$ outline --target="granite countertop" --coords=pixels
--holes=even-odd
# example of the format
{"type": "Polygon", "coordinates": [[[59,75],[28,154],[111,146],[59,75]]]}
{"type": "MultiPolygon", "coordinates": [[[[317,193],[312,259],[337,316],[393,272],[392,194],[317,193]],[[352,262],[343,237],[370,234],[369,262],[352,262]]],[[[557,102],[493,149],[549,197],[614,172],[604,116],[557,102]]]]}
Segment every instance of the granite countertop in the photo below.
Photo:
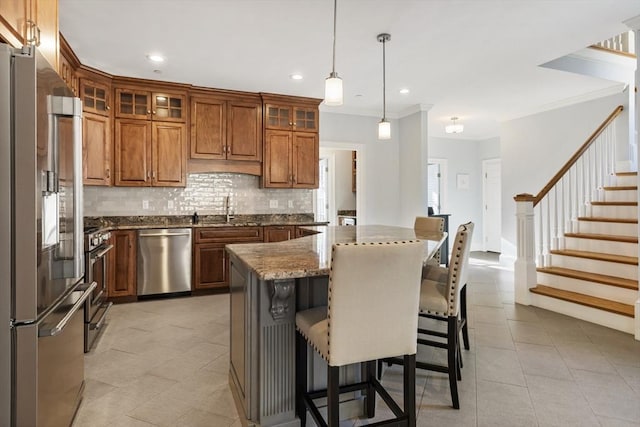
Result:
{"type": "Polygon", "coordinates": [[[194,224],[192,215],[158,216],[123,216],[101,217],[84,217],[84,227],[95,227],[112,230],[129,229],[172,228],[188,228],[225,227],[260,226],[299,225],[326,225],[326,222],[318,222],[314,220],[313,214],[279,214],[275,215],[237,215],[227,224],[225,215],[203,215],[198,217],[198,223],[194,224]]]}
{"type": "Polygon", "coordinates": [[[366,225],[364,226],[327,226],[319,227],[313,226],[305,227],[320,233],[283,242],[269,243],[257,243],[235,244],[226,245],[226,249],[231,255],[236,257],[250,269],[255,272],[260,280],[266,280],[287,279],[329,275],[331,248],[334,243],[373,242],[385,242],[418,239],[425,241],[425,259],[431,258],[440,246],[446,237],[447,233],[435,233],[417,236],[414,229],[379,225],[366,225]]]}

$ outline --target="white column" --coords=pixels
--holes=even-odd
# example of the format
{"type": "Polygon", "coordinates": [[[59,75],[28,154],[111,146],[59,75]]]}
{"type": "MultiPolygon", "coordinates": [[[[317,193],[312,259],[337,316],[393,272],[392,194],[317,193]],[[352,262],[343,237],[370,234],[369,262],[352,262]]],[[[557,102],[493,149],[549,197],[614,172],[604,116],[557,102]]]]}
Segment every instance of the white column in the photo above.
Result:
{"type": "Polygon", "coordinates": [[[526,193],[515,196],[516,205],[517,239],[517,257],[514,266],[514,275],[515,301],[520,304],[527,305],[531,305],[531,294],[528,289],[536,286],[537,278],[535,259],[535,232],[533,202],[535,197],[526,193]]]}

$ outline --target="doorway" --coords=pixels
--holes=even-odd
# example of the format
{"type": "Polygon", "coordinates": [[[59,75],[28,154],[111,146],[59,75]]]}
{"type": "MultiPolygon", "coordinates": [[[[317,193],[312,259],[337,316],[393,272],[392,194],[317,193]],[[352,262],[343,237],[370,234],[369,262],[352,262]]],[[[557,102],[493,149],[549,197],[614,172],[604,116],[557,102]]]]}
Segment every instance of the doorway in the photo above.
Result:
{"type": "Polygon", "coordinates": [[[482,161],[483,193],[483,250],[491,252],[501,253],[501,226],[502,222],[501,217],[501,159],[490,159],[482,161]]]}
{"type": "Polygon", "coordinates": [[[433,158],[428,160],[427,177],[427,188],[428,194],[427,199],[429,208],[432,208],[434,214],[439,214],[444,212],[446,208],[445,202],[446,190],[446,173],[447,159],[437,159],[433,158]]]}

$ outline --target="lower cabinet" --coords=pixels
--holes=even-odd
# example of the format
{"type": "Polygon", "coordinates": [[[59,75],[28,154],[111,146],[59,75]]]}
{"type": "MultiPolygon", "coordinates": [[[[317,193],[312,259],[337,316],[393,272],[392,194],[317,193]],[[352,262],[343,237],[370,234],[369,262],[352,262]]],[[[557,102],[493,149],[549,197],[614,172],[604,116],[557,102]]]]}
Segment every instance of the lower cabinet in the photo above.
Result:
{"type": "Polygon", "coordinates": [[[263,242],[263,227],[212,227],[195,229],[193,261],[193,290],[212,289],[227,290],[229,285],[229,260],[225,248],[225,244],[238,243],[250,243],[263,242]]]}
{"type": "Polygon", "coordinates": [[[303,237],[311,235],[317,234],[320,232],[304,228],[304,226],[296,226],[295,229],[295,238],[303,237]]]}
{"type": "Polygon", "coordinates": [[[264,226],[264,232],[265,236],[264,241],[265,243],[270,242],[277,242],[290,240],[296,238],[295,233],[295,226],[264,226]]]}
{"type": "Polygon", "coordinates": [[[136,296],[136,267],[137,255],[136,236],[137,234],[135,230],[117,230],[111,232],[111,239],[110,244],[114,244],[113,254],[110,258],[109,273],[109,279],[107,292],[109,298],[118,297],[136,296]]]}

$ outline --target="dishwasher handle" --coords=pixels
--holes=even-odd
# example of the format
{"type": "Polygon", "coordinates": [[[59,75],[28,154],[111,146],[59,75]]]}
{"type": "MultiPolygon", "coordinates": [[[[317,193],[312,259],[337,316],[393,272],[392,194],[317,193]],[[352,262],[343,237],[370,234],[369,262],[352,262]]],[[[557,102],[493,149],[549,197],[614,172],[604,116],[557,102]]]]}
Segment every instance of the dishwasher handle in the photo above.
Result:
{"type": "Polygon", "coordinates": [[[185,232],[183,233],[154,233],[140,234],[139,236],[140,238],[149,237],[164,237],[185,236],[190,236],[191,234],[192,233],[185,232]]]}

